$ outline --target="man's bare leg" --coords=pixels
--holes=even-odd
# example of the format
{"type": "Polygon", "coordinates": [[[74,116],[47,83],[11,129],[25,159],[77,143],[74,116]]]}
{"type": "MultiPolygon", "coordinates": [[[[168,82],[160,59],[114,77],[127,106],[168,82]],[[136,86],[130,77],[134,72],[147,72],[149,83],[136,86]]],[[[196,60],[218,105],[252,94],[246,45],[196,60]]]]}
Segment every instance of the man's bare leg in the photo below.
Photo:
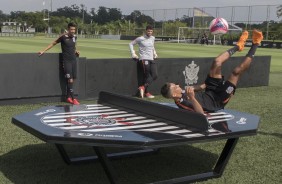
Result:
{"type": "Polygon", "coordinates": [[[222,78],[221,70],[222,66],[222,64],[230,58],[234,53],[238,51],[242,51],[244,48],[245,43],[248,37],[248,32],[246,31],[244,31],[241,36],[236,46],[222,53],[217,57],[216,56],[215,60],[214,60],[210,70],[209,76],[213,78],[222,78]]]}
{"type": "Polygon", "coordinates": [[[238,82],[240,77],[242,74],[244,72],[249,68],[251,63],[253,59],[257,48],[261,41],[262,41],[263,37],[262,32],[258,31],[259,30],[255,30],[253,31],[252,42],[253,42],[251,47],[248,53],[244,59],[242,63],[233,70],[231,75],[228,80],[232,83],[232,84],[237,85],[238,82]]]}

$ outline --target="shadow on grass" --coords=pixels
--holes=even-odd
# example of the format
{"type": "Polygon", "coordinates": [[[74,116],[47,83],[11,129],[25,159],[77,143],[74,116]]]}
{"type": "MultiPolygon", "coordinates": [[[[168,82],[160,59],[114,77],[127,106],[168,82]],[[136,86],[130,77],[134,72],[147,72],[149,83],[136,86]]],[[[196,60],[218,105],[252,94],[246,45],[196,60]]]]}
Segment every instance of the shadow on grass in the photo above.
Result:
{"type": "MultiPolygon", "coordinates": [[[[29,183],[29,184],[38,183],[55,183],[66,184],[78,183],[82,184],[86,183],[105,184],[109,182],[99,162],[96,162],[87,164],[73,165],[66,165],[62,160],[55,147],[50,144],[38,144],[36,145],[30,145],[8,152],[0,157],[0,170],[7,179],[16,184],[29,183]]],[[[120,177],[120,182],[129,184],[140,183],[144,183],[162,180],[205,172],[211,171],[218,157],[218,155],[209,152],[187,145],[184,146],[180,146],[161,149],[157,154],[142,156],[131,158],[125,158],[118,160],[112,161],[114,167],[120,177]]],[[[82,148],[76,147],[72,147],[77,151],[86,147],[82,148]]]]}
{"type": "Polygon", "coordinates": [[[275,136],[281,139],[282,138],[282,134],[278,133],[271,133],[259,131],[257,132],[262,135],[266,135],[275,136]]]}

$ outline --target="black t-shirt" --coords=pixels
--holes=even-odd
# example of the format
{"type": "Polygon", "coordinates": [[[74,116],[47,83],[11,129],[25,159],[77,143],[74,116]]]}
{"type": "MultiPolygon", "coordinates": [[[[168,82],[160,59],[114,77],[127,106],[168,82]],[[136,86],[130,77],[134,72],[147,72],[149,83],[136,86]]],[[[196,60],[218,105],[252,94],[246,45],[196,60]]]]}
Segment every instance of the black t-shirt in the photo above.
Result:
{"type": "Polygon", "coordinates": [[[77,37],[75,35],[71,37],[67,34],[62,34],[56,41],[57,43],[61,43],[61,47],[62,51],[63,61],[66,62],[76,61],[76,53],[75,55],[76,47],[76,43],[77,37]]]}
{"type": "MultiPolygon", "coordinates": [[[[216,97],[216,95],[212,94],[214,92],[210,91],[201,92],[203,91],[199,92],[196,92],[195,95],[196,100],[199,102],[202,107],[204,111],[208,112],[212,112],[217,111],[224,108],[224,104],[218,102],[220,101],[219,99],[215,99],[216,97]]],[[[182,93],[182,97],[179,101],[175,101],[176,105],[180,108],[192,111],[194,111],[194,109],[192,103],[189,101],[186,93],[182,93]]]]}

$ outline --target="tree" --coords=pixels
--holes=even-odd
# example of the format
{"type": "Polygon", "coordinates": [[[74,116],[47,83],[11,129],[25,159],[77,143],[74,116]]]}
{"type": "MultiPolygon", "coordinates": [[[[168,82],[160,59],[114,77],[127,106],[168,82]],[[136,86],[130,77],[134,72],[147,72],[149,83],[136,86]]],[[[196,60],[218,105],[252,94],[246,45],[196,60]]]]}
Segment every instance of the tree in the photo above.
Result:
{"type": "Polygon", "coordinates": [[[84,25],[81,18],[75,17],[77,18],[75,18],[71,21],[74,22],[76,24],[77,34],[81,33],[82,34],[84,29],[85,29],[84,25]]]}
{"type": "Polygon", "coordinates": [[[59,34],[63,33],[67,27],[67,24],[72,21],[70,20],[72,19],[68,18],[55,16],[51,16],[50,21],[51,22],[49,22],[53,32],[59,34]]]}
{"type": "Polygon", "coordinates": [[[110,17],[107,10],[109,8],[103,7],[105,6],[100,6],[98,10],[96,21],[98,24],[102,25],[106,23],[110,22],[110,17]]]}
{"type": "Polygon", "coordinates": [[[279,5],[277,8],[277,16],[279,19],[282,15],[282,5],[279,5]]]}
{"type": "Polygon", "coordinates": [[[109,32],[105,34],[111,35],[116,34],[114,32],[116,27],[115,26],[114,22],[109,22],[104,25],[105,27],[108,31],[109,32]]]}
{"type": "Polygon", "coordinates": [[[83,4],[81,4],[80,7],[81,7],[80,11],[81,15],[80,17],[82,17],[82,22],[83,24],[87,22],[87,23],[91,23],[87,21],[89,21],[90,20],[86,21],[85,20],[88,14],[87,13],[87,7],[83,4]]]}
{"type": "Polygon", "coordinates": [[[99,35],[100,33],[101,27],[98,23],[94,22],[93,24],[92,22],[92,27],[91,28],[94,32],[95,35],[99,35]]]}
{"type": "Polygon", "coordinates": [[[279,23],[274,21],[270,21],[269,24],[269,40],[281,40],[282,38],[282,23],[279,23]]]}
{"type": "Polygon", "coordinates": [[[47,29],[48,25],[48,22],[44,21],[43,18],[43,12],[32,12],[18,11],[14,11],[10,13],[10,15],[9,19],[12,21],[14,21],[20,23],[26,23],[27,25],[28,26],[25,28],[31,27],[29,28],[34,28],[39,32],[43,32],[47,29]]]}
{"type": "Polygon", "coordinates": [[[110,8],[108,13],[111,20],[112,21],[114,21],[121,20],[122,16],[122,11],[121,13],[120,9],[114,8],[110,8]]]}
{"type": "Polygon", "coordinates": [[[134,10],[131,14],[125,17],[126,20],[131,20],[129,21],[136,23],[140,28],[145,22],[145,24],[149,24],[153,25],[154,23],[154,19],[149,16],[146,15],[141,13],[140,11],[136,10],[134,10]]]}
{"type": "Polygon", "coordinates": [[[80,11],[80,10],[79,6],[78,6],[74,4],[75,5],[71,5],[71,7],[66,6],[62,8],[58,8],[57,11],[52,12],[53,17],[54,16],[58,16],[62,17],[62,16],[66,17],[73,18],[79,15],[80,11]]]}
{"type": "Polygon", "coordinates": [[[175,36],[179,33],[178,32],[179,27],[185,27],[186,25],[186,23],[178,21],[168,21],[170,22],[165,22],[164,25],[164,31],[166,36],[175,36]]]}
{"type": "Polygon", "coordinates": [[[123,24],[121,20],[116,20],[114,23],[115,28],[115,32],[117,32],[114,34],[121,35],[121,31],[123,27],[123,24]]]}
{"type": "Polygon", "coordinates": [[[7,20],[8,19],[8,15],[3,13],[0,9],[0,21],[2,22],[7,20]]]}

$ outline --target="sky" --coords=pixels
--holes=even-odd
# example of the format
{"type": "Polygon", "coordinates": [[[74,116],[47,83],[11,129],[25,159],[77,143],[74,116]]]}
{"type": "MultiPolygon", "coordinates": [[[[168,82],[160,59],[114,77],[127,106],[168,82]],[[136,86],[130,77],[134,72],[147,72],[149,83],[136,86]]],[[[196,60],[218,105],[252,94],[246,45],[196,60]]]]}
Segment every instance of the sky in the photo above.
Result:
{"type": "MultiPolygon", "coordinates": [[[[135,10],[141,10],[164,9],[186,8],[201,7],[212,7],[235,6],[239,6],[262,5],[277,5],[282,4],[282,0],[51,0],[45,0],[45,9],[51,9],[50,7],[51,1],[53,10],[55,10],[60,7],[69,6],[73,4],[78,4],[76,5],[84,4],[88,9],[93,8],[97,10],[100,6],[104,6],[108,8],[119,8],[125,16],[135,10]]],[[[43,3],[44,0],[0,0],[0,9],[5,13],[9,13],[12,11],[40,11],[44,8],[43,3]]]]}

